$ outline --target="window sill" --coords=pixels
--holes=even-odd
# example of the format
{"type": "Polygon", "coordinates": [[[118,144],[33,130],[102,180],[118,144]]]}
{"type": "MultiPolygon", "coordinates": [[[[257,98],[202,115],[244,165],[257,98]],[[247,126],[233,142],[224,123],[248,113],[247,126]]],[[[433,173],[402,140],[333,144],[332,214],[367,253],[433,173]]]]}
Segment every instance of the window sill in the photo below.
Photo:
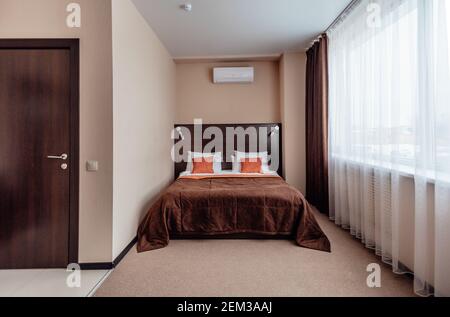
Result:
{"type": "MultiPolygon", "coordinates": [[[[371,162],[365,162],[352,158],[344,157],[335,155],[330,158],[333,160],[343,162],[350,165],[356,166],[360,168],[368,168],[373,170],[377,170],[389,173],[398,173],[398,175],[403,177],[410,178],[414,180],[418,177],[414,168],[409,166],[399,164],[394,167],[389,164],[382,164],[371,162]]],[[[434,172],[429,172],[424,176],[420,176],[425,178],[427,183],[436,184],[437,180],[434,172]]],[[[450,185],[450,175],[447,175],[439,179],[439,181],[450,185]]]]}

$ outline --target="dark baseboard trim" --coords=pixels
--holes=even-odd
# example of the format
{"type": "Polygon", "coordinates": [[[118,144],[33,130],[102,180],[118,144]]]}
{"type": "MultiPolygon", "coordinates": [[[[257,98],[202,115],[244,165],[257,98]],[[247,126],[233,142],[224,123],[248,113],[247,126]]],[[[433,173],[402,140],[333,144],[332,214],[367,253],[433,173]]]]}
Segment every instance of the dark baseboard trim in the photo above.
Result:
{"type": "Polygon", "coordinates": [[[114,267],[112,262],[106,262],[104,263],[79,263],[81,270],[110,270],[114,268],[114,267]]]}
{"type": "Polygon", "coordinates": [[[135,237],[119,255],[113,262],[97,263],[83,263],[79,264],[82,271],[83,270],[109,270],[113,269],[118,266],[123,259],[134,246],[137,242],[137,237],[135,237]]]}
{"type": "Polygon", "coordinates": [[[137,242],[137,237],[135,237],[127,246],[119,255],[113,262],[113,266],[116,267],[118,266],[123,259],[129,252],[134,246],[137,242]]]}

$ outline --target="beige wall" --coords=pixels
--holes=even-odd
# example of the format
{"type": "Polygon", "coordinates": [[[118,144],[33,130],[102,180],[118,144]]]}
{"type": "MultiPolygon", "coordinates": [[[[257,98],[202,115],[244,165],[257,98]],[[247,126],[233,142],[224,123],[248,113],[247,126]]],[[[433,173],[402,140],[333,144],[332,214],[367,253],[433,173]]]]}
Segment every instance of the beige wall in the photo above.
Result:
{"type": "Polygon", "coordinates": [[[227,123],[278,123],[280,119],[279,62],[269,61],[259,61],[257,62],[233,63],[211,63],[205,62],[177,64],[177,92],[176,123],[184,124],[193,123],[194,118],[201,118],[206,123],[214,124],[227,123]],[[251,84],[212,84],[212,68],[222,66],[255,66],[255,82],[251,84]]]}
{"type": "Polygon", "coordinates": [[[222,63],[200,62],[181,63],[177,64],[177,93],[176,122],[181,124],[192,123],[195,118],[201,118],[206,123],[264,123],[279,122],[283,124],[284,173],[288,182],[305,193],[306,189],[306,142],[305,99],[306,53],[288,53],[283,55],[280,61],[262,61],[238,63],[222,63]],[[255,84],[230,84],[216,85],[212,83],[212,68],[222,66],[255,66],[255,84]]]}
{"type": "Polygon", "coordinates": [[[78,29],[69,29],[66,25],[66,5],[73,1],[57,0],[0,0],[0,38],[80,38],[81,45],[80,116],[80,231],[79,252],[80,262],[110,262],[112,258],[112,117],[112,79],[111,28],[111,0],[76,0],[82,6],[82,27],[78,29]],[[86,160],[99,160],[101,170],[97,173],[87,173],[84,168],[86,160]]]}
{"type": "Polygon", "coordinates": [[[299,189],[301,192],[306,194],[306,112],[305,108],[306,66],[306,53],[285,53],[280,62],[281,109],[281,114],[284,131],[283,137],[284,163],[285,174],[287,182],[299,189]]]}
{"type": "Polygon", "coordinates": [[[173,128],[175,115],[175,77],[176,69],[172,58],[130,0],[112,0],[113,34],[114,110],[114,188],[113,211],[113,258],[117,257],[136,235],[140,219],[148,209],[149,205],[164,187],[173,181],[173,164],[170,156],[172,143],[170,132],[173,128]]]}
{"type": "Polygon", "coordinates": [[[168,53],[129,0],[113,0],[111,9],[111,0],[78,0],[82,8],[82,28],[70,30],[65,24],[67,14],[66,5],[72,1],[56,0],[0,0],[0,38],[81,38],[80,153],[80,262],[110,262],[133,238],[140,218],[156,195],[172,178],[173,169],[170,157],[171,141],[169,135],[173,123],[191,123],[194,118],[203,118],[206,123],[249,123],[282,122],[284,126],[285,169],[288,181],[303,191],[305,187],[304,108],[304,88],[305,54],[286,54],[280,63],[276,61],[260,61],[240,63],[190,63],[174,65],[168,53]],[[212,85],[212,67],[225,66],[255,66],[255,84],[247,85],[228,84],[224,85],[212,85]],[[89,173],[84,170],[86,160],[98,160],[101,165],[98,173],[89,173]],[[113,68],[114,72],[114,131],[113,126],[113,68]],[[112,32],[111,11],[115,24],[112,32]],[[114,68],[113,63],[111,46],[114,53],[114,68]],[[114,48],[111,42],[114,33],[114,48]]]}

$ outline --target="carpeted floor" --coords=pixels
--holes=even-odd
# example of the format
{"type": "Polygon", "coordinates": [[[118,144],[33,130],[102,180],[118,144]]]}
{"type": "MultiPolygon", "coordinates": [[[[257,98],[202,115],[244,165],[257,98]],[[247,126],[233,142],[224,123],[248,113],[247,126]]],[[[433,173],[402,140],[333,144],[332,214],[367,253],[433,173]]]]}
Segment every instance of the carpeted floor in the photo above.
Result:
{"type": "Polygon", "coordinates": [[[288,297],[318,296],[322,297],[335,296],[414,296],[412,277],[395,275],[389,266],[381,263],[380,259],[347,232],[339,228],[322,215],[317,215],[320,224],[331,241],[333,250],[331,254],[300,248],[291,241],[269,240],[209,240],[171,241],[170,247],[138,255],[134,248],[114,271],[97,292],[95,296],[195,297],[288,297]],[[378,263],[382,266],[381,288],[373,289],[368,288],[366,282],[368,274],[365,269],[371,263],[378,263]]]}

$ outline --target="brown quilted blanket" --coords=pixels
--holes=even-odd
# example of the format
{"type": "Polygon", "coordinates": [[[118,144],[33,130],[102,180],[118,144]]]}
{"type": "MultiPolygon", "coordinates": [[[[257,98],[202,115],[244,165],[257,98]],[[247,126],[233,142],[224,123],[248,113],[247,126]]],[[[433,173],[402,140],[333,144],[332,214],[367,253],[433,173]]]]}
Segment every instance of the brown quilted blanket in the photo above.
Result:
{"type": "Polygon", "coordinates": [[[168,188],[150,209],[138,229],[138,251],[143,252],[158,249],[168,246],[171,235],[179,237],[196,235],[201,236],[221,236],[235,234],[253,234],[268,236],[294,236],[299,246],[307,248],[330,252],[330,242],[319,226],[313,214],[311,207],[302,194],[279,177],[226,177],[180,178],[168,188]]]}

